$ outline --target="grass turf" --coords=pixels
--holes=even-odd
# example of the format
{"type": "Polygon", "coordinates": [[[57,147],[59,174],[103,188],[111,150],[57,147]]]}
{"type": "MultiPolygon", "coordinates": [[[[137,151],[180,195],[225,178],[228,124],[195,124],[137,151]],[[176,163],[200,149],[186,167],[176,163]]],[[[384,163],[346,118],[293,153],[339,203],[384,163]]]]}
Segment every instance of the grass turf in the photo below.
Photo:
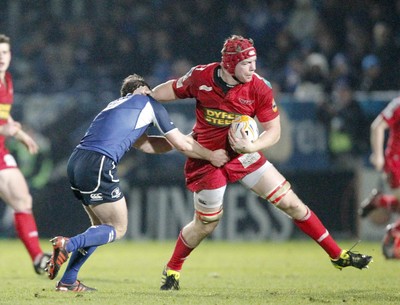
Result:
{"type": "MultiPolygon", "coordinates": [[[[94,304],[98,305],[149,304],[205,304],[209,305],[260,304],[298,305],[307,304],[399,304],[400,294],[398,284],[400,261],[386,261],[381,254],[380,243],[361,242],[354,250],[375,256],[369,270],[360,270],[353,268],[346,268],[341,271],[333,268],[326,254],[313,241],[265,242],[222,242],[206,241],[194,251],[184,265],[180,281],[181,291],[160,291],[159,287],[162,268],[172,252],[175,242],[145,242],[119,241],[99,248],[81,270],[79,279],[90,287],[96,287],[99,291],[92,293],[62,293],[53,291],[56,283],[66,268],[63,266],[56,280],[51,281],[45,276],[39,276],[35,274],[26,251],[18,240],[1,239],[0,244],[0,304],[32,305],[37,304],[94,304]]],[[[350,248],[354,241],[341,241],[341,247],[350,248]]],[[[43,249],[50,250],[50,242],[42,240],[43,249]]]]}

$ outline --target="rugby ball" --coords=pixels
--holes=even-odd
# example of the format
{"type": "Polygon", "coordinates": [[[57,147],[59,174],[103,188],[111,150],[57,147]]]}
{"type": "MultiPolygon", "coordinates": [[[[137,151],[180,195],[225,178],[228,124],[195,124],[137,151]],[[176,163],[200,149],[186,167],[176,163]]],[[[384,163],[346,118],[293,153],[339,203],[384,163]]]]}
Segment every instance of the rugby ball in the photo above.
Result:
{"type": "Polygon", "coordinates": [[[238,115],[232,122],[230,126],[230,127],[233,131],[234,135],[238,138],[242,138],[242,135],[241,130],[243,130],[250,139],[252,141],[254,141],[258,139],[259,133],[257,123],[253,118],[247,115],[238,115]]]}

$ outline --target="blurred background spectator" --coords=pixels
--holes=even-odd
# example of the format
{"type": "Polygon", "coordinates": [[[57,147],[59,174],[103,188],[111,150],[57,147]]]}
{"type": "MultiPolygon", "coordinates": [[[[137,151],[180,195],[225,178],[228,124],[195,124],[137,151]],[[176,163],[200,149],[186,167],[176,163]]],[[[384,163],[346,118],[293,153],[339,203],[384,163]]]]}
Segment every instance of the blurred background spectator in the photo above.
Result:
{"type": "Polygon", "coordinates": [[[358,102],[354,98],[353,89],[347,80],[340,79],[336,81],[332,88],[332,92],[327,101],[325,101],[319,104],[318,115],[319,119],[324,125],[327,131],[328,150],[331,158],[332,166],[336,168],[347,169],[357,169],[361,164],[363,154],[367,151],[369,143],[369,123],[366,116],[358,102]]]}
{"type": "Polygon", "coordinates": [[[147,1],[139,4],[132,0],[72,1],[44,0],[37,1],[19,0],[4,0],[2,6],[0,23],[1,30],[13,38],[15,63],[14,72],[18,87],[27,92],[56,92],[85,87],[96,91],[99,81],[105,89],[113,88],[125,74],[138,71],[156,84],[172,77],[175,63],[170,58],[184,59],[188,62],[199,62],[220,61],[219,57],[212,57],[221,41],[233,33],[242,34],[253,38],[258,49],[259,65],[265,73],[266,78],[279,83],[284,93],[293,93],[298,85],[310,80],[309,64],[300,67],[295,63],[308,61],[311,54],[317,54],[326,61],[323,69],[324,87],[329,88],[343,65],[351,76],[355,90],[397,90],[399,82],[399,59],[400,35],[399,0],[391,1],[293,0],[286,1],[238,0],[228,2],[198,1],[147,1]],[[370,72],[378,67],[380,72],[370,72]],[[375,73],[380,75],[376,81],[375,73]]]}

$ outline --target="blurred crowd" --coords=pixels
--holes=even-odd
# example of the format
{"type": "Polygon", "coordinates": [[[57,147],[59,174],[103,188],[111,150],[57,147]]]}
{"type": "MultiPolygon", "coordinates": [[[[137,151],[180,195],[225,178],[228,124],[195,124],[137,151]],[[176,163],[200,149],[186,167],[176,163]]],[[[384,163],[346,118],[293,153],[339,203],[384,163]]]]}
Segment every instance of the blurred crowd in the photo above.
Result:
{"type": "Polygon", "coordinates": [[[383,90],[399,90],[400,0],[321,0],[234,0],[228,1],[172,0],[137,1],[131,0],[73,1],[43,0],[36,1],[20,0],[6,0],[0,12],[0,30],[12,38],[13,48],[13,58],[12,69],[18,90],[23,93],[86,90],[92,91],[105,90],[117,91],[123,77],[135,72],[145,76],[150,84],[154,85],[176,76],[184,74],[192,65],[220,61],[220,49],[225,38],[234,33],[253,38],[258,52],[258,72],[273,83],[277,91],[293,94],[299,101],[319,101],[336,86],[344,83],[354,90],[368,91],[383,90]]]}

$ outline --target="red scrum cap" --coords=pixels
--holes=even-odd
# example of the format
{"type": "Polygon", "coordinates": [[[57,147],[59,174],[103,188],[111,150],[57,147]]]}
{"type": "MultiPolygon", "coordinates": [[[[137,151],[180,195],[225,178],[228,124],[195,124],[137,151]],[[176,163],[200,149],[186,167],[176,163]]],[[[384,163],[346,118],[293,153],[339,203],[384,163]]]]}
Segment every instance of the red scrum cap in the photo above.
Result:
{"type": "Polygon", "coordinates": [[[221,65],[232,75],[234,75],[235,68],[238,63],[250,57],[256,56],[256,50],[254,47],[252,39],[247,39],[241,36],[237,35],[232,35],[230,38],[226,39],[221,52],[222,56],[222,60],[221,65]]]}

